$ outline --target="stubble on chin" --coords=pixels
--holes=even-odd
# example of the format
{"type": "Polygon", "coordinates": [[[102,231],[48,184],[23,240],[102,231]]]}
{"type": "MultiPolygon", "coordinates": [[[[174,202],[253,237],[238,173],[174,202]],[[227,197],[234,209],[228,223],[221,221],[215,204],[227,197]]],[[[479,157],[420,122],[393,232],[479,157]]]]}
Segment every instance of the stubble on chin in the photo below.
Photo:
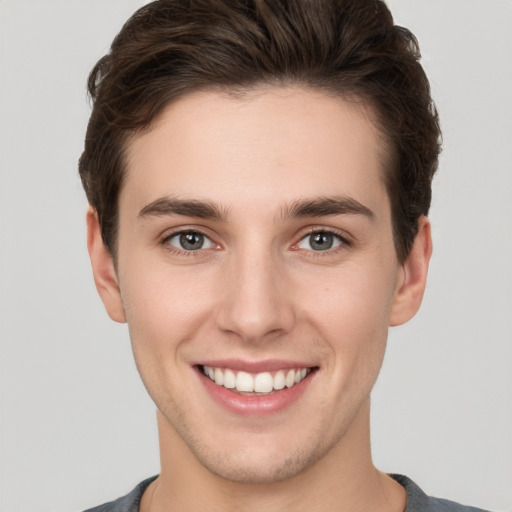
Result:
{"type": "Polygon", "coordinates": [[[190,454],[195,458],[198,463],[210,473],[221,478],[235,483],[253,485],[269,485],[292,479],[305,472],[331,451],[343,436],[346,428],[326,438],[326,432],[319,430],[304,440],[300,441],[300,445],[293,450],[283,454],[275,453],[262,453],[257,437],[247,440],[248,450],[235,450],[227,444],[221,449],[209,447],[205,444],[204,440],[197,437],[184,425],[180,425],[176,428],[168,423],[177,435],[181,438],[190,454]],[[250,449],[250,442],[256,443],[255,451],[250,449]]]}

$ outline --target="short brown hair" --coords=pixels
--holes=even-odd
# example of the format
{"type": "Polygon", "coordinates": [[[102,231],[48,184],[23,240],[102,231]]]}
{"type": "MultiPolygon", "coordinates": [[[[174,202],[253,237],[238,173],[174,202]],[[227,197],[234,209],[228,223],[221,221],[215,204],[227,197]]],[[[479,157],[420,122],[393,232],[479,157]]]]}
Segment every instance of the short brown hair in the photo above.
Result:
{"type": "Polygon", "coordinates": [[[420,54],[416,39],[407,29],[394,25],[390,11],[382,0],[159,0],[142,7],[128,20],[114,40],[109,53],[99,60],[89,76],[88,89],[94,104],[87,131],[84,150],[79,163],[80,176],[89,201],[97,212],[105,244],[115,258],[118,215],[118,199],[123,180],[125,163],[123,156],[126,141],[132,135],[146,130],[169,103],[192,91],[217,89],[234,92],[264,84],[286,85],[297,84],[346,98],[356,98],[369,105],[389,150],[385,181],[391,204],[395,246],[399,260],[403,262],[407,256],[417,231],[419,217],[428,213],[431,200],[431,180],[437,168],[441,137],[437,112],[431,98],[429,83],[419,62],[420,54]]]}

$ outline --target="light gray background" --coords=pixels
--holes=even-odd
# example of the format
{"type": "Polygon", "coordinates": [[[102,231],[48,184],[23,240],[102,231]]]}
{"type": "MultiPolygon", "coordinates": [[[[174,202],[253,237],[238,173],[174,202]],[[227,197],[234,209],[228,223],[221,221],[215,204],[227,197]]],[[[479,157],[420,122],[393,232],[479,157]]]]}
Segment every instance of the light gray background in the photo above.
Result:
{"type": "MultiPolygon", "coordinates": [[[[154,408],[139,381],[132,361],[126,327],[111,323],[96,295],[86,254],[84,216],[86,204],[76,171],[89,111],[84,92],[88,71],[105,50],[123,22],[143,1],[127,0],[0,0],[0,388],[1,392],[0,511],[5,512],[77,511],[126,493],[136,482],[159,471],[154,408]]],[[[405,473],[417,481],[429,493],[500,511],[512,510],[512,93],[512,2],[508,0],[390,0],[396,21],[412,29],[418,37],[443,122],[445,147],[434,189],[432,216],[435,249],[423,311],[408,325],[392,330],[386,362],[373,395],[373,449],[376,462],[382,470],[405,473]]]]}

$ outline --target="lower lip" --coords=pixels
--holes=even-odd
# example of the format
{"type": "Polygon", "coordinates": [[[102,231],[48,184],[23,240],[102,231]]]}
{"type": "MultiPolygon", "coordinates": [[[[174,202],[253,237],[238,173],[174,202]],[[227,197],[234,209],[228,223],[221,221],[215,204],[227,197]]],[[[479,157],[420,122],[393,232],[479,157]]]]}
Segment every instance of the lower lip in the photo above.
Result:
{"type": "Polygon", "coordinates": [[[207,391],[217,403],[234,413],[245,416],[260,416],[274,414],[279,412],[290,406],[301,397],[313,379],[315,371],[310,372],[307,377],[290,388],[286,388],[267,395],[241,395],[215,383],[203,374],[201,370],[197,367],[197,372],[201,382],[207,391]]]}

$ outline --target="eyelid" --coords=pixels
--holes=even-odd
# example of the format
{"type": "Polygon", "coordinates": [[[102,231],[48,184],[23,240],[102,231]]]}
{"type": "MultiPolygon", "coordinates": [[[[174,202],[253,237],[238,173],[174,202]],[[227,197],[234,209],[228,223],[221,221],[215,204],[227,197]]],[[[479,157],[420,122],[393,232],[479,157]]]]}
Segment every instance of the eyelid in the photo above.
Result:
{"type": "MultiPolygon", "coordinates": [[[[160,237],[160,244],[166,247],[169,251],[192,256],[197,256],[206,250],[213,249],[217,250],[222,248],[221,244],[215,241],[214,237],[209,234],[209,230],[201,226],[187,225],[173,228],[160,237]],[[185,250],[168,243],[172,238],[187,233],[196,233],[202,235],[210,242],[211,246],[195,250],[185,250]]],[[[332,254],[344,248],[348,248],[352,247],[354,243],[349,234],[344,231],[332,227],[312,226],[300,231],[302,231],[297,241],[293,243],[290,249],[294,251],[302,250],[314,253],[317,257],[323,254],[332,254]],[[328,234],[334,236],[340,243],[334,247],[321,251],[316,251],[312,249],[303,249],[298,246],[305,238],[319,233],[328,234]]]]}
{"type": "Polygon", "coordinates": [[[218,249],[221,247],[219,243],[215,242],[212,236],[206,232],[208,231],[198,226],[180,226],[167,231],[160,239],[160,244],[164,246],[168,251],[189,256],[196,256],[205,251],[205,250],[218,249]],[[187,250],[171,244],[169,243],[173,238],[190,233],[199,234],[209,241],[210,246],[195,250],[187,250]]]}
{"type": "MultiPolygon", "coordinates": [[[[191,231],[187,231],[185,232],[181,232],[175,233],[167,238],[167,243],[181,250],[185,249],[175,246],[170,242],[175,239],[180,240],[181,236],[191,234],[200,235],[207,244],[206,248],[205,246],[195,250],[197,251],[212,248],[214,245],[213,241],[207,236],[199,232],[191,231]]],[[[190,251],[185,250],[186,252],[190,251]]]]}
{"type": "Polygon", "coordinates": [[[333,253],[344,247],[347,248],[352,247],[353,243],[349,235],[343,231],[330,227],[323,227],[320,226],[316,227],[309,227],[306,232],[302,232],[297,242],[292,245],[291,249],[295,251],[302,250],[312,252],[319,256],[325,254],[333,253]],[[298,246],[306,238],[319,233],[331,235],[335,237],[340,243],[334,247],[321,251],[316,251],[313,249],[305,249],[298,246]]]}

